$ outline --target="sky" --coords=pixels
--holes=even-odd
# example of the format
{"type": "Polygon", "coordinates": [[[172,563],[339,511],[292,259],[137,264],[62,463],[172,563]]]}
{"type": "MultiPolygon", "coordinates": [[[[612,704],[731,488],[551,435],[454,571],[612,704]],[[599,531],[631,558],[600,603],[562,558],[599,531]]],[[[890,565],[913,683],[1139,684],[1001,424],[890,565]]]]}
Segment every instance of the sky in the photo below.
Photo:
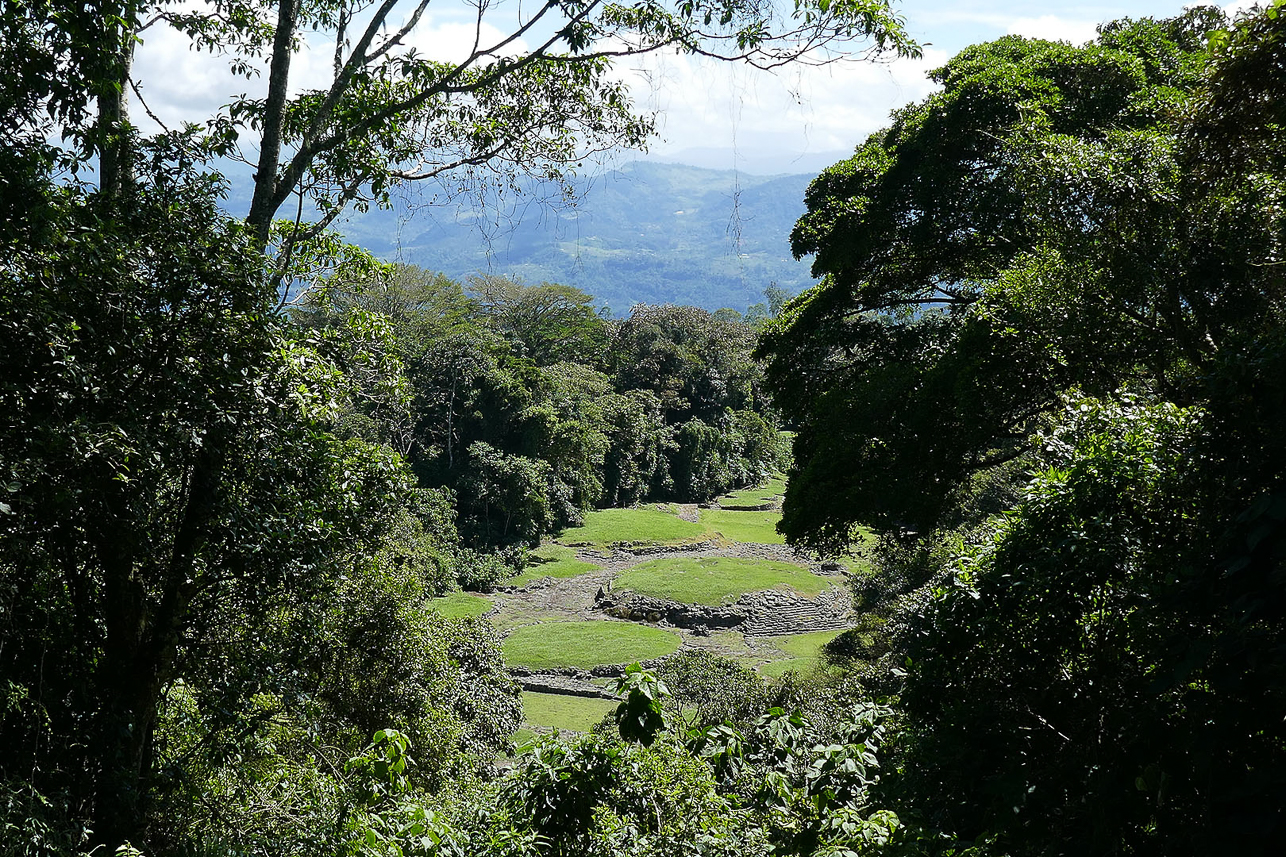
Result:
{"type": "MultiPolygon", "coordinates": [[[[1123,17],[1172,16],[1184,7],[1174,0],[1109,0],[1087,3],[1060,3],[1044,0],[910,0],[895,4],[911,36],[924,47],[922,59],[873,62],[852,60],[816,67],[790,67],[774,73],[671,54],[653,55],[619,65],[616,74],[629,83],[639,109],[657,113],[659,134],[649,147],[648,158],[763,174],[815,172],[850,151],[868,135],[887,124],[890,111],[926,96],[933,89],[925,74],[968,45],[1012,34],[1082,43],[1094,37],[1096,24],[1123,17]]],[[[227,72],[225,59],[193,51],[184,37],[158,26],[143,32],[134,67],[149,111],[167,124],[207,118],[239,92],[255,92],[264,81],[234,78],[227,72]]],[[[445,60],[461,55],[472,34],[462,5],[432,7],[413,37],[416,48],[445,60]]],[[[322,81],[328,70],[328,51],[320,49],[302,54],[293,67],[299,81],[322,81]]],[[[132,116],[146,131],[156,127],[137,106],[132,116]]],[[[1247,0],[1239,0],[1225,10],[1251,5],[1247,0]]],[[[616,160],[633,160],[635,153],[620,153],[616,160]]]]}

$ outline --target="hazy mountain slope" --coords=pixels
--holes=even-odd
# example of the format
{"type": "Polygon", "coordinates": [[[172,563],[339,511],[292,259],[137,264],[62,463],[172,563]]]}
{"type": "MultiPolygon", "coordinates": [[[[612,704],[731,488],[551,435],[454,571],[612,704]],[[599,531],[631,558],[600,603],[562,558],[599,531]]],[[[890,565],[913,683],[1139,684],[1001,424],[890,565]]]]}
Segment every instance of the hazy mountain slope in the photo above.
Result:
{"type": "Polygon", "coordinates": [[[337,226],[351,240],[384,257],[412,263],[459,277],[479,271],[516,275],[532,282],[546,280],[571,284],[585,290],[620,314],[635,302],[692,304],[712,309],[728,306],[742,310],[762,299],[763,289],[772,281],[795,293],[811,284],[808,261],[795,261],[789,253],[788,232],[803,211],[803,193],[812,175],[765,177],[672,164],[637,162],[610,173],[576,181],[576,198],[565,203],[550,186],[528,185],[504,216],[432,201],[416,193],[390,211],[355,213],[337,226]]]}

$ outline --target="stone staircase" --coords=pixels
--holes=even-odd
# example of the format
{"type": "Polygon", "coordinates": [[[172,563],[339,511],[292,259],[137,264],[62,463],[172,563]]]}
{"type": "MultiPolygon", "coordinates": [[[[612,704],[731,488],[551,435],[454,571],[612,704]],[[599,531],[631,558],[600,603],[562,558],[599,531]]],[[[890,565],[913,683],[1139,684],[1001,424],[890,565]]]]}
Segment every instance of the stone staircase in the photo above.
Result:
{"type": "Polygon", "coordinates": [[[767,591],[754,594],[752,604],[746,607],[746,620],[742,629],[747,636],[772,636],[826,630],[839,630],[851,626],[850,596],[844,589],[830,589],[813,599],[782,591],[767,591]]]}

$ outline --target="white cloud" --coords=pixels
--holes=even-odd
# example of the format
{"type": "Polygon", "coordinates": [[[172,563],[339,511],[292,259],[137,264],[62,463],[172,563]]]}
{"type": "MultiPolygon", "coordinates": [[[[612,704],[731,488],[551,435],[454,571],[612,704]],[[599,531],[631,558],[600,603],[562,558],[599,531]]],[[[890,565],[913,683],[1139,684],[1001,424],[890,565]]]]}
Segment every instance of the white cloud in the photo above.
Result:
{"type": "Polygon", "coordinates": [[[1220,8],[1232,19],[1239,13],[1249,11],[1257,7],[1262,7],[1265,5],[1264,0],[1238,0],[1220,8]]]}
{"type": "MultiPolygon", "coordinates": [[[[463,62],[474,48],[475,38],[480,49],[487,49],[497,44],[509,35],[509,31],[504,31],[488,22],[483,22],[480,26],[474,21],[444,21],[428,20],[420,24],[408,37],[407,44],[422,54],[436,60],[452,62],[463,62]]],[[[528,49],[527,43],[519,38],[505,47],[503,54],[509,56],[525,53],[528,49]]]]}
{"type": "Polygon", "coordinates": [[[813,67],[799,66],[771,74],[736,65],[686,56],[664,55],[638,58],[619,73],[630,85],[640,108],[658,111],[660,138],[652,147],[654,153],[681,152],[688,149],[773,150],[794,154],[850,150],[870,133],[888,124],[890,109],[923,98],[935,88],[925,73],[945,63],[946,53],[929,48],[922,59],[881,63],[848,61],[813,67]]]}
{"type": "Polygon", "coordinates": [[[1008,34],[1053,41],[1064,41],[1078,46],[1097,37],[1098,20],[1073,19],[1050,14],[1037,17],[1020,17],[1009,22],[1007,30],[1008,34]]]}
{"type": "MultiPolygon", "coordinates": [[[[136,48],[132,73],[139,85],[146,104],[167,126],[174,127],[185,121],[199,122],[212,115],[235,94],[253,90],[258,83],[233,76],[229,70],[227,58],[208,52],[198,52],[192,49],[189,37],[159,23],[142,33],[142,44],[136,48]]],[[[140,108],[133,108],[132,119],[147,131],[156,130],[140,108]]]]}

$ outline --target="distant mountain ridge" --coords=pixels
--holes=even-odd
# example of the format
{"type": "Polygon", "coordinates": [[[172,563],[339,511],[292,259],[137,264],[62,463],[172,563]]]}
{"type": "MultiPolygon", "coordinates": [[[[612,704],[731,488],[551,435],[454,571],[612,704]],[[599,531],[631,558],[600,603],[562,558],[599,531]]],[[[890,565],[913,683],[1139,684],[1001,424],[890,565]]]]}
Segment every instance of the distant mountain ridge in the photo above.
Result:
{"type": "Polygon", "coordinates": [[[637,302],[689,304],[711,309],[730,307],[741,311],[763,300],[763,290],[772,282],[794,294],[814,284],[808,262],[792,259],[788,233],[804,210],[803,194],[813,174],[767,176],[640,160],[599,176],[573,179],[574,197],[565,201],[556,186],[524,182],[503,216],[439,201],[415,199],[414,193],[391,210],[355,212],[334,226],[350,240],[381,257],[416,264],[460,279],[476,271],[517,276],[528,282],[551,281],[577,286],[620,315],[637,302]]]}

